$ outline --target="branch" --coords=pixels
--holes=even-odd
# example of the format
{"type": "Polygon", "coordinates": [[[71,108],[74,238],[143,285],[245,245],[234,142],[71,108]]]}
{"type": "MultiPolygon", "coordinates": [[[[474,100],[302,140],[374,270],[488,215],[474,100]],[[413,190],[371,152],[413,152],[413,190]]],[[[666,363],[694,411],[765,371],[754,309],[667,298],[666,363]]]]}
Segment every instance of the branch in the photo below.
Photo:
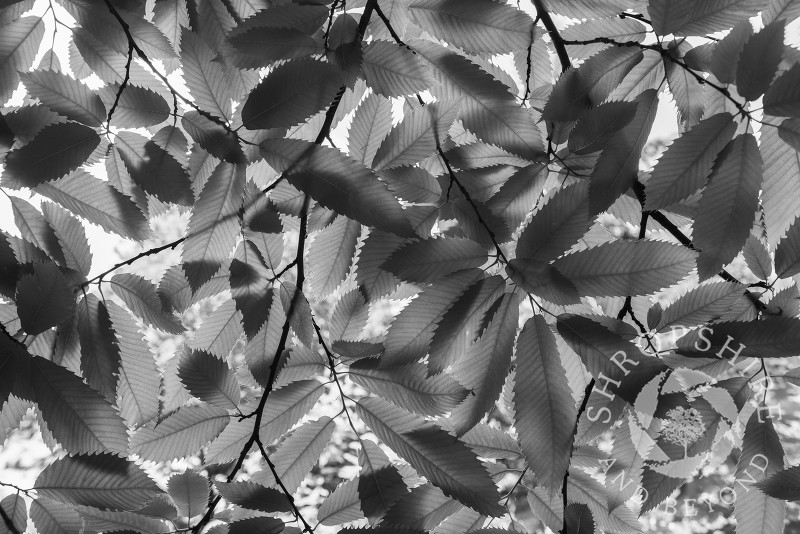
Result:
{"type": "Polygon", "coordinates": [[[104,277],[123,266],[130,265],[142,258],[159,253],[167,249],[173,249],[178,245],[185,241],[187,237],[182,237],[170,243],[149,249],[138,254],[128,259],[117,264],[89,280],[78,285],[78,288],[84,288],[96,281],[100,282],[104,277]]]}
{"type": "MultiPolygon", "coordinates": [[[[264,391],[257,407],[248,417],[254,416],[253,431],[241,451],[233,468],[227,478],[228,483],[233,481],[249,452],[254,444],[264,451],[259,435],[264,409],[269,396],[273,389],[276,376],[281,360],[281,354],[285,350],[291,325],[291,321],[301,294],[305,279],[304,256],[308,225],[308,214],[311,197],[306,193],[300,217],[300,224],[296,256],[293,262],[297,269],[294,293],[288,309],[278,345],[270,367],[270,373],[264,391]]],[[[325,120],[315,140],[315,145],[321,145],[330,132],[335,114],[339,106],[346,87],[343,85],[332,102],[326,114],[325,120]]],[[[362,38],[372,13],[377,5],[377,0],[368,0],[358,25],[358,39],[362,38]]],[[[196,534],[213,518],[215,508],[221,499],[220,495],[210,504],[206,513],[192,531],[196,534]]],[[[288,499],[293,503],[293,497],[287,490],[278,477],[270,460],[265,456],[275,477],[288,499]]],[[[313,531],[298,512],[298,517],[302,522],[307,532],[313,531]]]]}
{"type": "Polygon", "coordinates": [[[565,46],[565,42],[560,34],[549,13],[545,8],[541,0],[532,0],[537,12],[537,16],[541,19],[550,36],[562,67],[562,72],[568,70],[572,65],[568,53],[565,46]]]}
{"type": "MultiPolygon", "coordinates": [[[[121,84],[116,94],[115,99],[107,115],[106,122],[106,132],[110,131],[112,117],[118,105],[122,95],[128,84],[130,79],[130,72],[134,49],[129,40],[128,55],[125,67],[125,75],[121,84]]],[[[177,110],[175,110],[176,114],[177,110]]]]}
{"type": "Polygon", "coordinates": [[[726,97],[737,109],[742,116],[752,119],[750,112],[746,109],[745,105],[732,97],[728,89],[703,77],[702,75],[692,69],[684,62],[672,55],[669,50],[655,44],[648,45],[634,41],[616,41],[612,39],[604,37],[599,37],[587,40],[568,40],[560,39],[561,45],[582,45],[598,43],[608,44],[619,47],[635,47],[644,50],[649,50],[657,52],[665,59],[682,68],[693,77],[700,85],[708,85],[726,97]]]}
{"type": "MultiPolygon", "coordinates": [[[[595,380],[593,377],[586,386],[583,399],[578,411],[575,422],[569,456],[571,464],[572,455],[574,450],[575,439],[577,436],[579,422],[583,413],[586,411],[591,392],[595,384],[595,380]]],[[[569,466],[563,478],[562,489],[563,513],[563,524],[561,534],[567,534],[566,512],[567,504],[567,494],[569,471],[569,466]]]]}
{"type": "Polygon", "coordinates": [[[303,525],[303,531],[310,534],[314,532],[314,528],[305,520],[297,506],[293,497],[282,481],[273,462],[271,460],[261,441],[260,437],[257,436],[255,441],[260,451],[262,456],[268,465],[281,490],[287,498],[292,508],[293,514],[303,525]]]}
{"type": "Polygon", "coordinates": [[[136,42],[130,30],[130,26],[119,13],[110,0],[104,0],[104,1],[110,12],[116,19],[122,28],[127,38],[129,45],[153,72],[166,86],[170,91],[175,101],[175,106],[177,109],[177,99],[179,98],[187,105],[209,120],[221,126],[228,132],[234,135],[238,141],[240,140],[237,132],[233,129],[223,120],[204,110],[192,101],[181,94],[173,87],[165,75],[162,74],[154,65],[151,60],[136,42]]]}

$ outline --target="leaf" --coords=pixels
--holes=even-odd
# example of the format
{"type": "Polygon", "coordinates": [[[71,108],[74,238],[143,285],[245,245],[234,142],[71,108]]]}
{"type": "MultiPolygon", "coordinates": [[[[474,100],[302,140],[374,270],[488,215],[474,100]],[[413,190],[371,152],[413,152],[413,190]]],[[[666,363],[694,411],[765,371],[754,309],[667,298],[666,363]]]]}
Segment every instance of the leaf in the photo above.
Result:
{"type": "Polygon", "coordinates": [[[552,265],[575,285],[581,295],[608,296],[647,295],[674,284],[686,277],[694,267],[695,260],[697,253],[682,246],[664,242],[642,240],[644,241],[619,241],[607,243],[566,255],[555,261],[552,265]]]}
{"type": "Polygon", "coordinates": [[[702,281],[715,275],[723,266],[732,261],[744,245],[749,235],[758,205],[758,193],[761,186],[762,168],[757,142],[752,135],[747,134],[735,137],[722,151],[717,158],[699,203],[697,216],[693,228],[693,242],[700,250],[697,262],[699,276],[702,281]]]}
{"type": "MultiPolygon", "coordinates": [[[[269,402],[265,407],[260,426],[259,435],[264,444],[271,443],[280,437],[312,408],[324,391],[324,387],[315,380],[304,380],[291,383],[273,392],[269,397],[269,402]]],[[[207,456],[209,463],[222,463],[235,459],[248,441],[253,431],[253,422],[249,420],[232,421],[214,442],[208,447],[207,456]]]]}
{"type": "Polygon", "coordinates": [[[258,331],[256,335],[245,347],[245,359],[250,372],[259,384],[267,386],[277,367],[273,368],[273,364],[280,355],[281,347],[281,339],[285,340],[284,327],[288,320],[286,316],[289,307],[282,302],[279,293],[273,292],[269,309],[269,316],[264,326],[258,331]]]}
{"type": "Polygon", "coordinates": [[[395,251],[404,243],[403,239],[391,234],[371,229],[358,253],[356,273],[356,280],[368,301],[372,301],[395,290],[401,282],[392,274],[380,269],[380,265],[395,251]]]}
{"type": "Polygon", "coordinates": [[[565,532],[571,534],[592,534],[595,530],[595,525],[592,514],[587,505],[579,503],[573,503],[568,505],[564,511],[566,527],[565,532]]]}
{"type": "Polygon", "coordinates": [[[190,518],[194,517],[204,512],[207,507],[209,499],[209,481],[205,476],[188,469],[183,473],[177,473],[171,476],[167,482],[167,490],[169,494],[176,506],[180,515],[190,518]]]}
{"type": "Polygon", "coordinates": [[[795,221],[789,228],[786,235],[777,244],[775,252],[775,268],[777,276],[781,278],[786,278],[792,276],[800,271],[800,226],[795,218],[795,221]]]}
{"type": "Polygon", "coordinates": [[[241,319],[241,312],[237,309],[233,300],[227,300],[221,305],[208,317],[201,324],[192,343],[193,347],[207,351],[222,359],[226,359],[242,333],[241,319]]]}
{"type": "Polygon", "coordinates": [[[479,423],[463,435],[460,439],[475,452],[478,456],[491,459],[512,459],[522,457],[522,452],[516,440],[504,431],[486,424],[479,423]]]}
{"type": "Polygon", "coordinates": [[[637,106],[634,102],[609,102],[595,107],[582,114],[570,133],[568,144],[569,150],[578,154],[588,154],[602,149],[618,131],[622,129],[634,119],[637,106]]]}
{"type": "Polygon", "coordinates": [[[69,506],[43,497],[39,497],[31,502],[30,511],[30,515],[38,532],[49,532],[55,534],[81,534],[83,527],[83,523],[79,515],[69,506]]]}
{"type": "Polygon", "coordinates": [[[239,53],[232,62],[239,67],[253,68],[267,66],[271,63],[279,60],[301,58],[321,52],[321,45],[311,36],[297,28],[285,27],[268,27],[245,24],[231,32],[227,39],[231,46],[239,53]]]}
{"type": "Polygon", "coordinates": [[[394,367],[387,369],[376,369],[365,366],[352,365],[348,376],[356,383],[368,390],[393,402],[404,409],[424,415],[436,416],[455,409],[468,395],[467,390],[449,375],[443,374],[428,378],[426,368],[423,364],[413,363],[403,366],[394,367]]]}
{"type": "Polygon", "coordinates": [[[447,495],[451,496],[482,513],[489,515],[500,515],[503,509],[497,504],[498,499],[497,490],[487,472],[469,449],[455,438],[433,423],[424,421],[420,416],[413,415],[376,398],[367,398],[357,402],[356,409],[359,416],[381,440],[403,457],[420,473],[447,495]]]}
{"type": "Polygon", "coordinates": [[[104,511],[85,506],[75,506],[74,508],[83,519],[86,530],[109,532],[120,531],[137,532],[143,534],[166,534],[170,533],[170,528],[161,520],[144,516],[134,512],[122,511],[104,511]]]}
{"type": "Polygon", "coordinates": [[[55,261],[63,265],[66,263],[64,252],[52,227],[45,217],[32,205],[19,197],[11,197],[11,205],[14,215],[14,221],[20,232],[22,238],[34,245],[43,251],[55,261]]]}
{"type": "Polygon", "coordinates": [[[370,165],[374,158],[379,146],[391,128],[392,116],[392,106],[389,100],[376,94],[370,94],[364,99],[356,110],[349,129],[348,146],[348,153],[351,158],[365,165],[370,165]]]}
{"type": "MultiPolygon", "coordinates": [[[[6,516],[10,519],[10,523],[15,527],[17,532],[22,532],[26,530],[28,521],[28,512],[25,500],[21,496],[18,491],[16,495],[7,495],[0,503],[0,507],[5,513],[4,520],[6,516]]],[[[4,521],[4,528],[9,525],[4,521]]],[[[10,529],[8,532],[12,532],[10,529]]]]}
{"type": "Polygon", "coordinates": [[[150,235],[149,223],[143,214],[129,198],[121,194],[107,183],[94,177],[81,169],[66,177],[36,186],[36,192],[53,200],[78,215],[110,232],[137,240],[141,240],[150,235]]]}
{"type": "Polygon", "coordinates": [[[193,196],[186,171],[175,158],[153,140],[132,132],[121,132],[116,137],[116,148],[132,179],[146,192],[156,196],[159,200],[188,206],[193,200],[193,196]]]}
{"type": "Polygon", "coordinates": [[[554,492],[560,488],[569,465],[577,410],[558,351],[554,335],[542,315],[536,315],[527,321],[517,340],[516,351],[516,372],[514,381],[515,427],[519,435],[519,440],[524,456],[535,473],[539,483],[554,492]]]}
{"type": "Polygon", "coordinates": [[[795,151],[790,150],[780,136],[776,128],[767,128],[761,133],[760,142],[760,148],[763,161],[763,179],[761,199],[764,213],[764,218],[769,243],[773,246],[787,231],[796,218],[796,213],[800,212],[800,200],[791,194],[800,182],[800,159],[795,151]]]}
{"type": "Polygon", "coordinates": [[[154,420],[141,428],[131,436],[130,451],[144,459],[158,461],[167,461],[192,455],[219,435],[231,420],[226,409],[211,406],[199,405],[183,406],[163,421],[157,424],[154,420]]]}
{"type": "Polygon", "coordinates": [[[18,282],[16,294],[17,309],[22,327],[28,334],[37,335],[57,325],[71,316],[74,311],[75,303],[75,297],[67,281],[54,263],[48,262],[33,265],[33,274],[23,276],[18,282]]]}
{"type": "MultiPolygon", "coordinates": [[[[317,420],[305,423],[284,440],[275,454],[271,455],[271,460],[275,467],[278,477],[289,493],[294,493],[300,486],[303,480],[319,459],[331,438],[335,427],[334,419],[324,416],[317,420]]],[[[270,470],[263,470],[254,474],[251,480],[262,485],[277,486],[277,481],[270,470]]]]}
{"type": "Polygon", "coordinates": [[[415,41],[410,44],[414,50],[428,61],[432,69],[432,75],[441,83],[431,88],[437,99],[447,99],[463,97],[461,115],[464,126],[486,142],[496,145],[511,153],[529,160],[534,160],[541,157],[545,151],[540,135],[527,111],[520,108],[506,86],[485,72],[476,64],[452,51],[432,43],[421,41],[415,41]]]}
{"type": "Polygon", "coordinates": [[[413,489],[393,505],[388,511],[381,524],[396,525],[428,531],[433,528],[462,507],[458,501],[445,495],[440,489],[430,484],[424,484],[413,489]]]}
{"type": "Polygon", "coordinates": [[[112,302],[108,302],[107,306],[112,325],[117,341],[121,364],[117,372],[119,379],[117,393],[119,400],[120,415],[131,425],[138,426],[154,418],[158,413],[159,382],[153,378],[160,376],[153,355],[143,341],[143,337],[132,317],[124,309],[112,302]]]}
{"type": "Polygon", "coordinates": [[[337,150],[298,140],[282,139],[261,142],[261,153],[270,165],[278,171],[283,173],[289,183],[309,195],[323,206],[366,225],[404,237],[411,237],[415,235],[405,214],[397,200],[383,183],[368,169],[342,154],[337,150]]]}
{"type": "Polygon", "coordinates": [[[666,35],[672,33],[690,20],[693,2],[689,0],[680,0],[676,1],[662,0],[651,0],[648,5],[648,13],[653,22],[653,27],[656,33],[660,35],[666,35]]]}
{"type": "Polygon", "coordinates": [[[800,499],[800,493],[798,490],[798,481],[800,478],[800,466],[790,466],[790,467],[779,471],[773,474],[764,480],[756,484],[756,487],[768,495],[774,498],[790,501],[795,501],[800,499]]]}
{"type": "Polygon", "coordinates": [[[246,179],[244,166],[221,162],[215,169],[204,186],[190,218],[183,254],[184,269],[191,286],[195,291],[204,283],[210,280],[230,254],[239,231],[239,224],[236,216],[242,204],[246,179]]]}
{"type": "Polygon", "coordinates": [[[252,340],[267,320],[273,298],[273,293],[270,287],[270,279],[268,271],[262,260],[256,247],[250,242],[245,240],[238,246],[229,270],[229,277],[232,295],[242,318],[243,327],[248,339],[252,340]]]}
{"type": "Polygon", "coordinates": [[[41,184],[60,178],[84,164],[100,143],[100,138],[94,129],[75,123],[55,123],[44,127],[29,143],[8,153],[5,159],[5,166],[2,177],[5,185],[15,188],[23,187],[34,188],[41,184]]]}
{"type": "Polygon", "coordinates": [[[41,206],[48,223],[53,230],[65,257],[65,266],[86,276],[90,273],[92,256],[87,239],[85,229],[79,221],[58,205],[48,202],[43,202],[41,206]]]}
{"type": "Polygon", "coordinates": [[[20,76],[29,94],[54,111],[68,118],[89,126],[99,126],[106,120],[106,108],[100,97],[85,85],[64,74],[50,70],[41,70],[23,73],[20,76]]]}
{"type": "Polygon", "coordinates": [[[34,487],[39,495],[68,504],[90,506],[104,510],[135,510],[141,508],[154,498],[163,493],[152,479],[140,468],[131,461],[109,454],[69,456],[54,461],[43,470],[37,478],[34,487]]]}
{"type": "Polygon", "coordinates": [[[242,482],[216,482],[215,485],[222,496],[229,502],[248,509],[261,511],[269,513],[278,512],[289,512],[292,510],[290,502],[284,494],[279,490],[271,488],[267,488],[259,484],[247,481],[242,482]]]}
{"type": "Polygon", "coordinates": [[[737,70],[742,49],[753,34],[753,28],[749,20],[743,20],[736,25],[725,37],[713,46],[709,64],[710,71],[723,83],[734,83],[736,79],[737,70]]]}
{"type": "Polygon", "coordinates": [[[203,41],[198,35],[187,29],[182,30],[181,39],[181,63],[183,68],[187,86],[191,94],[201,108],[221,118],[228,118],[231,111],[231,97],[230,88],[222,65],[213,61],[215,54],[203,41]]]}
{"type": "Polygon", "coordinates": [[[215,357],[207,352],[195,350],[184,352],[180,359],[178,374],[181,381],[189,392],[194,396],[215,407],[225,409],[236,409],[240,401],[240,388],[237,380],[225,361],[215,357]]]}
{"type": "Polygon", "coordinates": [[[387,367],[406,364],[421,358],[428,352],[428,348],[438,323],[445,312],[453,305],[453,301],[481,276],[481,272],[475,268],[456,272],[433,284],[418,294],[414,300],[402,310],[392,323],[384,341],[385,352],[381,358],[381,367],[387,367]]]}
{"type": "Polygon", "coordinates": [[[766,280],[772,275],[772,259],[766,245],[755,235],[751,234],[745,244],[743,251],[743,256],[748,267],[755,275],[761,279],[766,280]]]}
{"type": "Polygon", "coordinates": [[[605,326],[589,318],[577,315],[565,314],[558,317],[557,325],[558,333],[579,356],[587,370],[601,383],[597,385],[592,394],[599,393],[605,398],[612,401],[618,396],[629,403],[634,403],[642,387],[659,374],[667,369],[666,365],[658,359],[646,355],[635,345],[610,330],[605,326]]]}
{"type": "Polygon", "coordinates": [[[414,282],[434,282],[447,275],[460,270],[478,267],[487,261],[487,253],[486,248],[469,239],[452,237],[444,237],[436,239],[427,239],[408,244],[393,253],[383,264],[381,268],[390,272],[401,279],[414,282]]]}
{"type": "Polygon", "coordinates": [[[677,35],[703,35],[730,28],[738,22],[754,15],[763,8],[765,3],[761,0],[725,0],[714,2],[698,4],[687,0],[672,2],[668,0],[654,0],[649,3],[648,12],[653,20],[655,32],[661,35],[673,33],[677,35]]]}
{"type": "Polygon", "coordinates": [[[557,258],[570,249],[589,229],[592,223],[589,213],[589,184],[585,182],[578,182],[555,192],[549,199],[533,216],[530,222],[519,235],[516,252],[517,258],[528,259],[539,262],[549,262],[557,258]]]}
{"type": "Polygon", "coordinates": [[[715,323],[712,328],[708,327],[690,332],[677,341],[677,352],[687,356],[728,358],[728,349],[722,350],[726,345],[730,350],[730,356],[744,346],[739,357],[747,357],[768,358],[800,355],[800,340],[793,329],[798,323],[799,319],[787,317],[774,317],[765,320],[755,321],[730,321],[715,323]]]}
{"type": "Polygon", "coordinates": [[[368,44],[363,49],[363,63],[362,67],[367,85],[372,88],[374,93],[386,97],[396,97],[415,94],[429,88],[433,81],[428,65],[410,50],[388,41],[376,40],[368,44]]]}
{"type": "Polygon", "coordinates": [[[711,171],[715,158],[731,139],[735,130],[734,118],[728,113],[720,113],[703,120],[687,132],[676,139],[660,159],[646,185],[646,199],[645,208],[649,210],[665,208],[679,201],[687,198],[702,187],[711,171]]]}
{"type": "Polygon", "coordinates": [[[601,484],[585,473],[576,469],[571,469],[567,481],[568,501],[584,504],[589,508],[599,528],[603,531],[626,533],[632,533],[641,532],[641,526],[631,511],[623,505],[612,510],[608,510],[608,503],[601,484]]]}
{"type": "Polygon", "coordinates": [[[527,501],[531,509],[546,526],[552,530],[555,531],[563,527],[563,512],[564,514],[563,502],[561,498],[548,495],[544,489],[537,487],[527,493],[527,501]]]}
{"type": "Polygon", "coordinates": [[[247,129],[260,129],[289,127],[304,121],[330,104],[339,91],[342,84],[340,71],[333,65],[310,59],[293,60],[275,68],[249,95],[242,109],[242,121],[247,129]]]}
{"type": "Polygon", "coordinates": [[[466,353],[454,370],[453,377],[472,393],[451,413],[448,422],[459,437],[477,424],[492,407],[499,396],[509,370],[519,313],[518,307],[520,298],[518,294],[506,293],[493,306],[494,315],[483,320],[489,321],[479,340],[470,345],[466,353]]]}
{"type": "Polygon", "coordinates": [[[0,34],[0,102],[4,103],[9,99],[19,83],[19,71],[25,72],[31,67],[39,49],[45,30],[45,24],[43,18],[36,16],[29,16],[20,18],[8,23],[3,22],[3,30],[0,34]]]}
{"type": "Polygon", "coordinates": [[[466,353],[468,348],[479,336],[481,324],[486,314],[501,295],[505,286],[501,278],[497,276],[486,278],[481,278],[462,294],[444,314],[439,322],[431,340],[428,364],[430,374],[439,373],[445,370],[448,366],[457,364],[466,353]]]}
{"type": "Polygon", "coordinates": [[[341,283],[346,277],[350,269],[356,250],[356,246],[361,233],[361,224],[342,216],[337,216],[331,224],[319,232],[308,247],[307,260],[309,266],[308,280],[313,290],[313,295],[321,299],[331,294],[341,283]]]}
{"type": "Polygon", "coordinates": [[[81,362],[80,366],[87,383],[102,394],[106,399],[113,402],[116,398],[116,379],[114,375],[120,367],[119,351],[116,345],[110,318],[105,304],[92,294],[88,294],[77,305],[76,315],[78,335],[80,340],[81,356],[81,362]]]}
{"type": "Polygon", "coordinates": [[[777,116],[783,116],[800,117],[800,89],[798,89],[798,80],[800,80],[800,66],[794,65],[782,74],[769,86],[764,96],[763,103],[765,113],[777,116]]]}
{"type": "Polygon", "coordinates": [[[105,97],[112,105],[116,99],[116,95],[120,95],[112,119],[114,126],[130,128],[153,126],[162,123],[169,117],[171,110],[169,105],[160,94],[150,89],[131,84],[126,85],[124,89],[120,94],[120,86],[116,84],[110,84],[104,91],[105,97]]]}
{"type": "Polygon", "coordinates": [[[400,499],[409,493],[406,484],[396,467],[389,459],[381,448],[371,440],[361,440],[361,448],[358,459],[361,470],[361,474],[353,481],[357,483],[356,493],[357,505],[372,525],[381,521],[392,506],[400,499]]]}
{"type": "Polygon", "coordinates": [[[637,110],[633,120],[611,139],[602,152],[591,174],[589,192],[589,214],[596,214],[608,208],[619,196],[630,188],[636,182],[640,155],[649,135],[656,113],[658,105],[657,92],[653,90],[646,90],[634,100],[637,104],[637,110]]]}
{"type": "Polygon", "coordinates": [[[690,127],[696,125],[701,119],[705,112],[707,87],[703,85],[698,87],[696,79],[684,68],[671,61],[667,60],[664,64],[670,91],[673,96],[680,115],[681,125],[690,127]]]}
{"type": "Polygon", "coordinates": [[[463,1],[453,0],[416,0],[408,5],[409,14],[412,21],[433,36],[444,40],[468,52],[489,54],[504,53],[515,50],[524,50],[532,40],[532,21],[520,11],[508,5],[496,1],[483,2],[476,0],[463,1]]]}
{"type": "Polygon", "coordinates": [[[662,315],[654,329],[663,331],[672,326],[682,326],[691,327],[718,320],[731,310],[735,302],[742,298],[746,287],[740,283],[722,282],[701,285],[688,291],[673,302],[664,308],[662,315]]]}
{"type": "Polygon", "coordinates": [[[448,130],[457,117],[460,106],[459,101],[444,101],[430,104],[414,111],[407,115],[401,123],[390,131],[379,147],[371,166],[377,171],[405,165],[412,165],[430,156],[447,136],[448,130]]]}
{"type": "Polygon", "coordinates": [[[605,101],[626,76],[643,58],[642,51],[635,47],[629,49],[618,47],[612,47],[601,51],[589,58],[577,69],[569,69],[563,73],[557,82],[542,112],[543,118],[550,121],[569,121],[577,119],[584,111],[605,101]]]}
{"type": "Polygon", "coordinates": [[[361,501],[358,492],[359,478],[357,477],[338,485],[325,499],[320,506],[318,511],[317,518],[321,525],[332,526],[365,518],[360,508],[361,501]]]}
{"type": "Polygon", "coordinates": [[[183,127],[196,142],[205,150],[215,157],[234,164],[246,164],[246,158],[243,152],[236,134],[229,131],[223,126],[194,111],[190,111],[183,115],[181,123],[183,127]]]}
{"type": "Polygon", "coordinates": [[[110,283],[115,293],[136,316],[141,318],[147,324],[166,332],[176,334],[182,333],[184,329],[178,320],[173,315],[168,315],[162,311],[161,303],[156,293],[156,287],[150,282],[139,275],[127,273],[118,273],[113,276],[110,283]]]}
{"type": "Polygon", "coordinates": [[[749,101],[755,100],[763,94],[769,88],[778,68],[784,46],[784,28],[786,23],[782,18],[767,25],[760,31],[749,38],[742,48],[736,72],[736,85],[738,93],[749,101]]]}
{"type": "Polygon", "coordinates": [[[760,489],[748,486],[769,478],[773,474],[782,471],[784,467],[784,451],[778,435],[774,428],[771,418],[762,419],[758,407],[750,418],[745,429],[741,455],[737,464],[736,477],[738,483],[744,487],[745,493],[736,499],[734,512],[737,519],[737,532],[753,532],[765,534],[778,534],[782,532],[786,505],[782,501],[764,494],[760,489]]]}

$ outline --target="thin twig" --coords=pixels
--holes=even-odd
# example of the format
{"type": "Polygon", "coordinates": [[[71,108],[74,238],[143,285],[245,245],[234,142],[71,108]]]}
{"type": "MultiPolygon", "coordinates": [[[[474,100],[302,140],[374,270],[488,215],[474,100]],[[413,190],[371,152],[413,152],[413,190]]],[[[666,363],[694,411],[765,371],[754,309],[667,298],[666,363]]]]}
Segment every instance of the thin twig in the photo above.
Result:
{"type": "Polygon", "coordinates": [[[153,255],[168,249],[173,249],[178,245],[185,241],[187,237],[183,237],[174,241],[142,252],[128,259],[118,263],[112,267],[89,280],[78,285],[79,288],[84,288],[95,281],[99,282],[107,275],[124,266],[130,265],[142,258],[153,255]]]}
{"type": "Polygon", "coordinates": [[[307,522],[301,513],[296,504],[292,494],[284,484],[274,464],[271,460],[260,438],[257,435],[255,442],[257,445],[263,458],[269,466],[274,478],[282,491],[287,498],[292,508],[293,515],[303,524],[303,531],[310,534],[314,532],[314,528],[307,522]]]}

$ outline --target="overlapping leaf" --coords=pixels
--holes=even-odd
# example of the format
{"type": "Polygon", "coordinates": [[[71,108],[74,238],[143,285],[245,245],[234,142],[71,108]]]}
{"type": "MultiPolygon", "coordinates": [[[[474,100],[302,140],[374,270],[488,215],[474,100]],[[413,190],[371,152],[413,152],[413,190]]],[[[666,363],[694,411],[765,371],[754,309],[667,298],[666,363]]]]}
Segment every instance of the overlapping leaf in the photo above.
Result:
{"type": "Polygon", "coordinates": [[[322,205],[364,224],[405,237],[411,237],[415,235],[405,214],[397,200],[388,189],[370,170],[334,149],[318,146],[304,141],[285,139],[264,141],[261,145],[261,153],[271,166],[285,175],[289,183],[306,193],[322,205]]]}
{"type": "Polygon", "coordinates": [[[370,398],[359,401],[356,408],[359,415],[378,437],[403,457],[417,470],[445,493],[482,513],[493,515],[502,513],[502,508],[497,504],[498,496],[494,484],[486,471],[471,451],[454,437],[432,423],[424,421],[420,416],[413,415],[378,399],[370,398]]]}
{"type": "Polygon", "coordinates": [[[75,505],[90,506],[104,510],[134,510],[142,507],[159,494],[163,493],[156,484],[139,466],[123,458],[108,454],[69,456],[56,460],[44,469],[37,478],[34,486],[39,494],[54,500],[75,505]]]}

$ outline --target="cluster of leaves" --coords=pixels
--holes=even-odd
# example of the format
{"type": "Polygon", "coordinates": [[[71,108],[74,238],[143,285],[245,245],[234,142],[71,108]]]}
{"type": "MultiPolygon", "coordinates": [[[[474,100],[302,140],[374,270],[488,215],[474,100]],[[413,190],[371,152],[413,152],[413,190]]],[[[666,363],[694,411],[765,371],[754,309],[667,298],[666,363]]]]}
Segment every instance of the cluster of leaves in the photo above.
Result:
{"type": "Polygon", "coordinates": [[[740,450],[735,480],[748,489],[734,504],[739,532],[781,533],[787,500],[799,499],[800,466],[787,469],[780,437],[753,391],[774,360],[800,355],[800,294],[793,278],[800,270],[800,52],[786,44],[787,28],[800,14],[797,0],[608,0],[535,0],[528,8],[495,0],[56,0],[41,17],[27,15],[35,0],[0,0],[0,101],[7,102],[21,82],[26,101],[0,114],[3,192],[26,189],[43,199],[39,207],[9,195],[19,235],[0,234],[0,422],[4,436],[34,406],[47,444],[69,453],[46,467],[25,499],[13,495],[0,505],[5,529],[20,534],[30,518],[38,532],[313,532],[293,497],[337,430],[359,440],[359,474],[336,488],[317,511],[317,521],[353,533],[499,533],[488,518],[518,519],[508,501],[520,493],[545,526],[564,533],[641,531],[637,518],[667,498],[720,450],[740,450]],[[190,217],[185,237],[143,252],[90,279],[92,263],[83,221],[133,241],[149,239],[151,219],[176,206],[190,217]],[[671,99],[678,110],[680,134],[648,173],[640,169],[640,158],[660,105],[671,99]],[[157,283],[116,269],[178,245],[183,258],[157,283]],[[32,70],[48,18],[69,37],[69,68],[50,49],[32,70]],[[164,462],[192,457],[197,467],[172,476],[163,489],[146,474],[140,461],[164,462]],[[171,359],[159,363],[143,338],[152,329],[186,340],[171,359]],[[180,316],[210,297],[218,306],[190,333],[180,316]],[[342,409],[335,418],[313,414],[325,390],[338,397],[342,409]],[[386,303],[397,310],[389,326],[375,336],[369,325],[386,303]],[[751,273],[749,286],[726,269],[741,253],[751,273]],[[688,290],[664,306],[656,297],[683,280],[688,290]],[[616,237],[606,229],[610,220],[634,228],[633,239],[616,237]],[[668,349],[658,341],[676,326],[689,331],[668,349]],[[610,451],[596,446],[614,428],[610,451]],[[248,458],[262,468],[245,474],[248,458]]]}

